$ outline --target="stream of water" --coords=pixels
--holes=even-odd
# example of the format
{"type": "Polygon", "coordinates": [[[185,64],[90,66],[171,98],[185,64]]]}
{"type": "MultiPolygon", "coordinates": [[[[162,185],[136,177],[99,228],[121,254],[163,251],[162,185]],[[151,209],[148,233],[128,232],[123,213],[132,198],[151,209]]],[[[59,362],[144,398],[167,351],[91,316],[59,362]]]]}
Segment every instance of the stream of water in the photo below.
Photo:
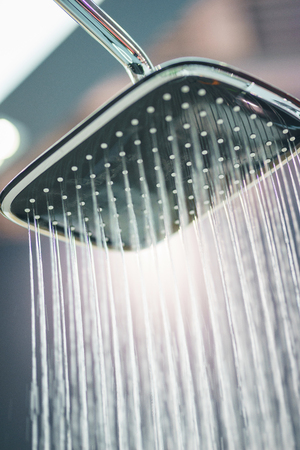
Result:
{"type": "MultiPolygon", "coordinates": [[[[85,450],[141,449],[150,450],[263,450],[300,449],[300,344],[300,283],[299,259],[300,239],[299,162],[297,154],[284,167],[266,176],[262,174],[251,188],[243,188],[232,199],[228,193],[222,205],[171,235],[168,224],[167,208],[163,220],[166,239],[145,249],[139,249],[134,208],[130,209],[130,221],[137,246],[133,252],[123,250],[114,203],[111,201],[111,220],[115,222],[115,240],[120,247],[112,251],[107,248],[103,224],[95,201],[94,211],[98,226],[96,245],[92,245],[86,224],[82,216],[83,241],[77,246],[65,213],[66,229],[65,242],[59,241],[55,227],[49,217],[50,239],[41,238],[37,220],[34,233],[29,233],[31,280],[32,333],[32,371],[31,404],[32,450],[85,450]]],[[[176,185],[182,224],[188,222],[181,191],[179,178],[176,185]]],[[[168,202],[161,179],[162,204],[168,202]]],[[[197,215],[202,216],[195,187],[197,215]]],[[[150,223],[147,228],[150,238],[153,234],[150,223]]],[[[128,205],[132,202],[128,188],[128,205]]],[[[80,217],[80,198],[77,211],[80,217]]]]}

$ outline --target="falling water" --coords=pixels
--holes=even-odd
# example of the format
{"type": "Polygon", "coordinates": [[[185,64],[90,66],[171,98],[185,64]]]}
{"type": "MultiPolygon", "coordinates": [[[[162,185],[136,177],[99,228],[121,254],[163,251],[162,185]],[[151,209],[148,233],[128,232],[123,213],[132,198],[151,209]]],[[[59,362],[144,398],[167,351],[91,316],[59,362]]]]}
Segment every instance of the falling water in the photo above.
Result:
{"type": "MultiPolygon", "coordinates": [[[[114,222],[120,250],[108,250],[99,208],[95,205],[99,229],[96,247],[91,244],[87,224],[82,217],[86,240],[76,247],[71,229],[65,243],[59,242],[53,222],[49,220],[52,293],[45,292],[44,281],[42,244],[37,223],[35,241],[30,240],[30,257],[32,296],[32,334],[33,352],[31,400],[32,438],[33,449],[66,448],[222,449],[299,448],[299,332],[300,328],[298,244],[299,236],[298,182],[299,172],[299,156],[294,156],[280,171],[268,176],[263,175],[251,188],[241,188],[239,195],[232,199],[228,197],[222,206],[181,229],[172,237],[168,229],[168,196],[161,186],[161,197],[165,207],[163,221],[166,239],[149,247],[129,253],[123,251],[114,199],[111,191],[111,218],[114,222]]],[[[158,169],[157,178],[162,187],[163,176],[158,169]]],[[[153,236],[151,220],[148,228],[149,240],[153,236]]],[[[178,197],[180,192],[180,179],[176,183],[178,197]]],[[[138,243],[138,232],[134,231],[134,239],[138,243]]],[[[181,221],[187,212],[183,207],[181,221]]],[[[130,220],[136,220],[133,211],[130,220]]]]}
{"type": "MultiPolygon", "coordinates": [[[[33,449],[84,449],[215,450],[300,449],[300,381],[299,377],[300,303],[299,245],[300,241],[300,160],[297,152],[284,154],[288,150],[275,142],[277,159],[272,162],[265,154],[268,149],[260,148],[263,157],[254,170],[252,141],[245,140],[247,171],[238,172],[237,153],[240,147],[231,142],[234,167],[229,169],[227,184],[223,184],[223,157],[220,149],[223,139],[211,138],[210,145],[217,163],[210,166],[215,189],[211,194],[211,208],[205,195],[211,187],[202,181],[209,169],[204,165],[207,152],[204,140],[207,134],[215,135],[215,124],[210,123],[203,111],[198,115],[205,130],[199,134],[195,131],[199,126],[187,103],[181,103],[186,115],[183,127],[188,136],[182,161],[182,144],[168,108],[169,94],[163,94],[169,151],[167,164],[163,158],[156,135],[158,126],[152,116],[155,108],[149,105],[150,146],[146,163],[136,119],[132,119],[134,156],[126,157],[126,142],[121,131],[114,133],[119,140],[110,155],[108,143],[101,143],[103,173],[98,174],[94,154],[86,154],[88,173],[83,184],[79,166],[69,166],[73,173],[72,186],[59,177],[61,209],[63,213],[64,241],[59,239],[55,206],[48,188],[43,189],[47,203],[50,240],[41,237],[35,199],[25,211],[34,217],[34,238],[29,234],[31,280],[32,354],[31,416],[33,449]],[[91,215],[86,214],[87,190],[92,201],[91,215]],[[106,196],[98,194],[100,180],[106,196]],[[152,167],[151,183],[148,176],[149,163],[152,167]],[[115,184],[116,172],[120,175],[119,186],[115,184]],[[124,242],[124,226],[129,238],[124,242]]],[[[216,123],[222,124],[227,121],[226,111],[216,123]]],[[[182,94],[189,92],[187,86],[182,86],[182,94]]]]}

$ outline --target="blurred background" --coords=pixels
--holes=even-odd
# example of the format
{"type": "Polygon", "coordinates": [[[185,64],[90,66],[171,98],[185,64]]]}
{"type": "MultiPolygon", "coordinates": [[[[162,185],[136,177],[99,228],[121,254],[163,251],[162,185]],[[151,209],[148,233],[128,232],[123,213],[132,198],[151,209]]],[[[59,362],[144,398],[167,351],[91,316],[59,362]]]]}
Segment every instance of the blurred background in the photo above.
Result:
{"type": "MultiPolygon", "coordinates": [[[[129,84],[129,79],[121,66],[51,0],[16,0],[1,5],[0,30],[0,189],[37,156],[98,107],[129,84]]],[[[237,67],[300,98],[300,0],[153,0],[149,3],[136,0],[106,0],[98,3],[144,48],[155,65],[179,57],[194,56],[221,60],[237,67]]],[[[29,391],[31,374],[30,325],[30,298],[27,231],[1,217],[0,228],[0,448],[4,450],[30,449],[29,391]]]]}

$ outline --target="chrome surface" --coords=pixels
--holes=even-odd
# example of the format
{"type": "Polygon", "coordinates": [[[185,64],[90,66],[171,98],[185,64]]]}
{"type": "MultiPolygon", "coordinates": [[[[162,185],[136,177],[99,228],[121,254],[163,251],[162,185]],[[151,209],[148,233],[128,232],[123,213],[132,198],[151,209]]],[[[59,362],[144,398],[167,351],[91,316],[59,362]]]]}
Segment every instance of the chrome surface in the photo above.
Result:
{"type": "Polygon", "coordinates": [[[97,5],[91,0],[53,0],[62,8],[75,20],[93,37],[107,49],[124,67],[133,83],[138,81],[155,69],[145,53],[127,33],[108,15],[97,5]]]}
{"type": "Polygon", "coordinates": [[[101,216],[101,222],[105,228],[105,239],[109,247],[116,248],[119,244],[114,235],[114,218],[118,218],[118,226],[122,231],[122,243],[125,249],[136,249],[128,213],[134,210],[140,248],[151,246],[144,218],[153,217],[153,237],[157,242],[163,238],[160,181],[157,185],[158,169],[169,197],[167,201],[170,212],[170,232],[175,233],[181,225],[178,212],[176,172],[182,183],[181,193],[188,212],[188,222],[212,209],[221,206],[227,194],[231,197],[238,195],[242,186],[251,186],[263,173],[271,174],[276,165],[286,163],[293,152],[298,155],[300,140],[300,102],[288,95],[226,65],[205,59],[173,60],[98,110],[30,165],[6,187],[0,196],[1,213],[21,226],[35,228],[34,220],[39,220],[40,233],[48,235],[50,218],[62,240],[65,235],[64,209],[71,218],[67,226],[79,241],[87,222],[90,239],[94,240],[99,228],[95,218],[95,201],[101,216]],[[129,204],[126,189],[130,185],[131,199],[129,204]],[[112,199],[117,211],[111,216],[112,199]],[[77,198],[83,210],[79,216],[77,198]],[[49,214],[48,202],[52,206],[49,214]],[[143,165],[146,169],[141,176],[143,165]],[[82,216],[86,222],[81,223],[82,216]]]}

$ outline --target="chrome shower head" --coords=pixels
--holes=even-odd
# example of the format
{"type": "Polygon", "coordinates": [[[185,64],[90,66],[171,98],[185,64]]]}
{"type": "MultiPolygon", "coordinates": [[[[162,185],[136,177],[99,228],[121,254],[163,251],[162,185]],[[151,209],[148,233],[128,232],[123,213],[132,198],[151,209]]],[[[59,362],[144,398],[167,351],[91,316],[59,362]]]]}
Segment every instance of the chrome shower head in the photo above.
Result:
{"type": "MultiPolygon", "coordinates": [[[[299,101],[227,65],[204,59],[189,59],[172,61],[150,72],[151,63],[144,56],[137,59],[143,62],[141,72],[144,76],[133,86],[96,112],[31,164],[6,187],[1,195],[1,209],[4,215],[24,226],[38,221],[40,230],[47,234],[54,226],[61,236],[71,233],[80,240],[88,236],[99,245],[105,240],[110,247],[131,249],[149,246],[177,230],[205,212],[253,181],[296,150],[300,141],[300,105],[299,101]]],[[[57,3],[86,5],[93,3],[79,0],[57,3]]],[[[129,67],[137,71],[137,65],[129,63],[129,67]]]]}

